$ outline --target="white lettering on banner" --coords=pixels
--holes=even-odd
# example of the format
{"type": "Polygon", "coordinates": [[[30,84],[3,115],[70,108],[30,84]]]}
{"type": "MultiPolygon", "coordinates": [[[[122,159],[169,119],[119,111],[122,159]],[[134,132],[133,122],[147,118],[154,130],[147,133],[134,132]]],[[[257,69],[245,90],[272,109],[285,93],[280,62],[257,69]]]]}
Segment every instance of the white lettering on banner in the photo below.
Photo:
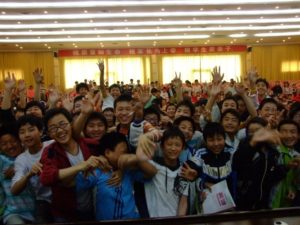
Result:
{"type": "Polygon", "coordinates": [[[153,52],[153,50],[151,49],[146,49],[146,53],[148,54],[152,54],[153,52]]]}
{"type": "Polygon", "coordinates": [[[156,48],[154,50],[154,54],[160,54],[161,53],[160,49],[156,48]]]}
{"type": "Polygon", "coordinates": [[[199,51],[200,50],[196,47],[193,47],[192,49],[193,53],[198,53],[199,51]]]}
{"type": "Polygon", "coordinates": [[[171,48],[170,51],[170,53],[174,53],[172,54],[176,53],[176,48],[171,48]]]}
{"type": "Polygon", "coordinates": [[[137,52],[137,54],[144,54],[144,49],[138,49],[137,52]]]}
{"type": "Polygon", "coordinates": [[[104,55],[105,53],[105,51],[103,50],[98,50],[97,53],[99,55],[104,55]]]}
{"type": "Polygon", "coordinates": [[[190,48],[184,48],[184,53],[190,53],[190,48]]]}
{"type": "Polygon", "coordinates": [[[223,50],[224,50],[222,46],[218,46],[217,49],[218,52],[223,52],[223,50]]]}
{"type": "Polygon", "coordinates": [[[210,46],[208,50],[210,52],[215,52],[215,47],[214,46],[210,46]]]}
{"type": "Polygon", "coordinates": [[[104,52],[108,55],[111,55],[112,54],[112,50],[108,49],[104,52]]]}
{"type": "Polygon", "coordinates": [[[226,46],[225,49],[226,51],[230,51],[231,49],[231,47],[230,46],[226,46]]]}
{"type": "Polygon", "coordinates": [[[201,47],[200,52],[202,53],[206,53],[207,52],[207,48],[205,47],[201,47]]]}
{"type": "Polygon", "coordinates": [[[129,54],[135,55],[136,53],[135,49],[129,49],[129,54]]]}
{"type": "Polygon", "coordinates": [[[92,48],[89,52],[90,55],[95,55],[96,53],[97,52],[93,49],[92,48]]]}
{"type": "Polygon", "coordinates": [[[114,52],[115,55],[120,55],[121,53],[122,52],[118,49],[114,50],[114,52]]]}
{"type": "Polygon", "coordinates": [[[78,50],[74,50],[73,53],[73,55],[77,56],[81,55],[80,54],[78,50]]]}

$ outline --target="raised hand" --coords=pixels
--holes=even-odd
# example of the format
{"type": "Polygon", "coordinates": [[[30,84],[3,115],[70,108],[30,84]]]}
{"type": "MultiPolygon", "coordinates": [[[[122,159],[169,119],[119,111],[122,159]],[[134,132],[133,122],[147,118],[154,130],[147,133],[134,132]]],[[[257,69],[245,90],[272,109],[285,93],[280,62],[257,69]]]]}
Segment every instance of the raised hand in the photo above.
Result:
{"type": "Polygon", "coordinates": [[[7,76],[4,81],[4,86],[5,90],[10,91],[12,91],[13,87],[14,89],[16,85],[16,79],[14,73],[10,74],[10,72],[8,72],[7,76]]]}
{"type": "Polygon", "coordinates": [[[242,95],[246,94],[246,90],[244,85],[241,83],[237,83],[234,88],[235,88],[235,89],[237,93],[237,94],[242,95]]]}
{"type": "Polygon", "coordinates": [[[247,74],[248,79],[252,84],[256,84],[255,83],[258,78],[258,74],[257,71],[255,67],[252,67],[248,73],[247,74]]]}
{"type": "Polygon", "coordinates": [[[111,177],[107,182],[108,185],[113,186],[119,186],[121,183],[123,177],[123,173],[122,170],[117,170],[113,172],[111,177]]]}
{"type": "Polygon", "coordinates": [[[220,65],[218,68],[216,65],[213,69],[212,73],[211,71],[212,79],[212,83],[217,83],[217,84],[221,83],[224,77],[224,72],[221,76],[221,72],[220,65]]]}
{"type": "Polygon", "coordinates": [[[30,175],[33,176],[38,174],[42,172],[42,166],[43,166],[40,162],[36,162],[32,167],[30,171],[30,175]]]}
{"type": "Polygon", "coordinates": [[[181,71],[178,75],[177,72],[175,72],[175,79],[174,77],[173,82],[177,88],[182,86],[181,73],[181,71]]]}
{"type": "Polygon", "coordinates": [[[36,68],[33,73],[33,76],[36,84],[41,84],[43,80],[42,69],[40,68],[36,68]]]}
{"type": "Polygon", "coordinates": [[[255,132],[250,142],[251,147],[252,146],[256,146],[256,144],[264,142],[275,145],[280,145],[281,143],[279,131],[270,129],[262,128],[255,132]]]}
{"type": "Polygon", "coordinates": [[[185,162],[183,167],[181,169],[180,176],[181,176],[190,181],[194,181],[197,177],[198,175],[197,171],[191,168],[188,164],[188,163],[185,162]]]}
{"type": "Polygon", "coordinates": [[[74,99],[67,94],[65,94],[62,98],[62,103],[63,107],[69,111],[70,112],[72,111],[73,107],[73,101],[74,99]]]}
{"type": "Polygon", "coordinates": [[[19,93],[26,91],[26,85],[25,80],[22,79],[18,81],[18,89],[19,93]]]}
{"type": "Polygon", "coordinates": [[[103,60],[99,60],[97,64],[100,71],[104,71],[104,67],[105,69],[104,65],[104,61],[103,60]]]}
{"type": "Polygon", "coordinates": [[[156,144],[148,137],[144,135],[142,135],[139,137],[138,144],[136,154],[139,160],[144,160],[151,159],[153,156],[156,149],[156,144]]]}
{"type": "Polygon", "coordinates": [[[211,88],[209,92],[210,96],[217,96],[222,90],[222,83],[220,82],[213,82],[211,86],[211,88]]]}
{"type": "Polygon", "coordinates": [[[81,113],[86,114],[90,114],[94,109],[94,105],[92,104],[92,100],[89,98],[83,98],[82,101],[81,109],[81,113]]]}
{"type": "Polygon", "coordinates": [[[59,92],[55,89],[53,89],[53,90],[49,92],[49,96],[48,101],[49,105],[54,106],[57,102],[59,100],[60,96],[59,92]]]}

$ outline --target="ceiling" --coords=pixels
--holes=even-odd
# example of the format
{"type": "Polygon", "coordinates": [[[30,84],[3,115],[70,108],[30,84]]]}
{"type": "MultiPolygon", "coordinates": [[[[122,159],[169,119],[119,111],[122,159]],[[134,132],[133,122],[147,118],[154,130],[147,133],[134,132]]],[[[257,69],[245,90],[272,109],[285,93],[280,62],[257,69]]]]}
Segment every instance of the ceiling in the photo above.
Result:
{"type": "Polygon", "coordinates": [[[300,43],[300,0],[246,0],[242,1],[232,0],[172,0],[148,1],[144,0],[136,1],[59,1],[55,0],[49,1],[42,0],[36,1],[16,1],[1,0],[0,9],[0,51],[55,51],[61,49],[90,48],[116,48],[190,46],[244,44],[250,46],[259,45],[300,43]]]}

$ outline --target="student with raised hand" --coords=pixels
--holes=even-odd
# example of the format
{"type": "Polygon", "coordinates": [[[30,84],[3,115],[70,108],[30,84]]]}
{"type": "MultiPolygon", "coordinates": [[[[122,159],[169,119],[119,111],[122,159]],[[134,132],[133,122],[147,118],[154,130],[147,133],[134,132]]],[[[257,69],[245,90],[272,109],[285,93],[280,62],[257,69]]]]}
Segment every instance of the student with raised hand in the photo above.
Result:
{"type": "Polygon", "coordinates": [[[237,198],[236,204],[238,210],[250,210],[265,209],[269,208],[271,190],[274,186],[276,184],[285,177],[288,170],[285,165],[279,164],[278,160],[280,155],[276,148],[276,146],[281,144],[280,137],[278,131],[267,128],[267,121],[260,117],[256,117],[250,120],[246,128],[246,139],[241,142],[233,157],[233,170],[237,173],[238,181],[237,198]]]}
{"type": "Polygon", "coordinates": [[[17,122],[17,126],[19,137],[21,142],[25,148],[25,151],[19,155],[16,159],[14,163],[15,174],[12,180],[11,191],[13,195],[18,195],[24,191],[27,187],[31,187],[34,191],[33,196],[36,202],[36,207],[35,222],[40,223],[45,223],[52,222],[52,218],[50,210],[51,197],[51,190],[49,187],[45,187],[40,183],[39,175],[42,170],[42,165],[40,162],[40,160],[42,153],[47,146],[53,142],[53,141],[42,142],[41,139],[43,128],[43,123],[42,119],[31,115],[27,115],[20,118],[17,122]]]}
{"type": "Polygon", "coordinates": [[[97,221],[104,220],[127,219],[141,218],[136,208],[134,196],[134,182],[137,181],[144,182],[144,178],[148,175],[138,171],[139,166],[137,158],[135,154],[128,154],[128,144],[126,138],[123,134],[113,132],[105,134],[101,140],[100,151],[106,162],[102,168],[98,168],[92,171],[87,175],[83,173],[78,173],[76,181],[76,188],[80,190],[88,190],[96,186],[96,209],[95,209],[97,221]],[[122,170],[122,179],[118,185],[114,184],[115,182],[113,171],[122,170]]]}
{"type": "Polygon", "coordinates": [[[184,189],[182,193],[177,193],[174,191],[175,183],[175,179],[180,171],[181,167],[179,160],[179,156],[185,145],[185,138],[182,132],[177,128],[173,128],[165,131],[162,136],[160,145],[163,152],[162,158],[152,159],[154,154],[157,149],[155,143],[145,135],[141,136],[141,139],[148,139],[149,143],[145,144],[139,143],[137,150],[137,156],[139,161],[139,165],[142,171],[152,177],[150,181],[145,183],[145,192],[147,205],[150,217],[162,217],[179,215],[179,202],[181,195],[187,195],[188,189],[184,189]]]}
{"type": "Polygon", "coordinates": [[[13,166],[16,158],[22,153],[22,149],[21,144],[19,141],[16,129],[11,125],[9,126],[5,125],[0,128],[0,149],[2,154],[0,154],[0,182],[1,188],[4,193],[4,198],[5,206],[3,214],[3,224],[19,224],[32,223],[34,220],[35,202],[29,187],[26,187],[20,194],[16,196],[12,194],[10,188],[12,183],[12,179],[14,172],[13,166]]]}
{"type": "Polygon", "coordinates": [[[104,62],[103,60],[99,60],[99,62],[97,63],[100,73],[100,89],[102,94],[103,102],[102,109],[108,108],[109,107],[113,108],[115,99],[117,99],[121,94],[121,89],[119,85],[115,84],[111,85],[109,88],[109,94],[107,94],[106,88],[104,82],[104,68],[105,70],[104,62]]]}
{"type": "Polygon", "coordinates": [[[296,169],[300,169],[300,154],[295,150],[295,146],[298,140],[300,132],[299,127],[297,123],[291,120],[282,120],[279,124],[277,128],[280,134],[281,142],[282,143],[278,148],[280,155],[278,160],[280,164],[287,166],[289,170],[285,178],[273,188],[271,196],[271,208],[291,207],[293,203],[295,197],[297,186],[295,185],[295,181],[297,178],[297,173],[296,169]]]}
{"type": "Polygon", "coordinates": [[[99,157],[92,156],[86,140],[81,138],[77,139],[73,139],[72,122],[72,118],[69,112],[63,108],[57,108],[47,111],[45,117],[45,123],[46,129],[50,136],[55,142],[47,147],[43,152],[41,157],[42,171],[40,177],[41,183],[45,186],[51,187],[52,191],[52,202],[51,204],[55,222],[80,221],[84,221],[93,220],[93,213],[92,194],[90,191],[82,192],[76,192],[75,187],[75,176],[81,171],[87,171],[98,166],[100,162],[99,157]]]}
{"type": "Polygon", "coordinates": [[[280,112],[278,110],[278,102],[272,98],[267,98],[263,100],[262,100],[260,104],[258,110],[258,116],[268,121],[268,126],[273,129],[276,129],[277,127],[277,126],[282,118],[281,118],[284,111],[280,112]]]}

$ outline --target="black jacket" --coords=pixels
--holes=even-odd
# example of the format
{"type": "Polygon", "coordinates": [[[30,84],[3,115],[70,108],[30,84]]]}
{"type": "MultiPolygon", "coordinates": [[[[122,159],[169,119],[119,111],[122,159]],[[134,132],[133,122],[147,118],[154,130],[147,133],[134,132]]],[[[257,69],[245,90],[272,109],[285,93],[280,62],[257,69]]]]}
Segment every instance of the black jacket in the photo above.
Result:
{"type": "Polygon", "coordinates": [[[239,146],[233,157],[233,169],[237,174],[238,183],[236,204],[238,210],[248,210],[265,209],[269,208],[269,200],[272,187],[285,177],[288,170],[284,165],[279,165],[278,162],[279,152],[272,146],[264,144],[253,147],[250,146],[249,139],[242,140],[239,146]]]}

